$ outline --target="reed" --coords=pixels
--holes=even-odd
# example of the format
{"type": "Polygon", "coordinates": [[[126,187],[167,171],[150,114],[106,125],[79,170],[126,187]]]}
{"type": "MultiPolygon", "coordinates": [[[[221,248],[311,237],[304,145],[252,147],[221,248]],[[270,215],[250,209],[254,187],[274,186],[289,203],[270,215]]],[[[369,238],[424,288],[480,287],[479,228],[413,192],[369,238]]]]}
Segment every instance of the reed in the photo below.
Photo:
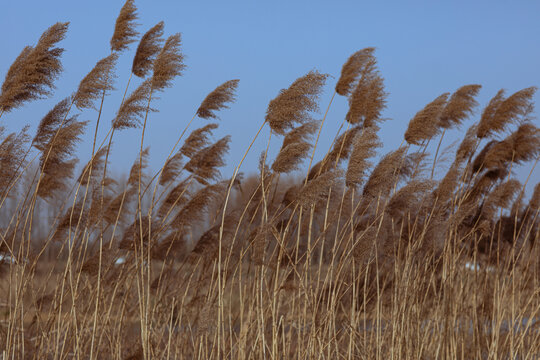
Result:
{"type": "MultiPolygon", "coordinates": [[[[32,138],[27,127],[12,134],[0,125],[0,353],[2,359],[88,358],[92,359],[239,358],[243,359],[284,358],[449,358],[530,359],[540,353],[540,185],[516,176],[515,166],[528,166],[533,171],[540,159],[540,131],[533,115],[535,87],[528,87],[507,97],[502,89],[475,115],[480,85],[470,84],[439,96],[411,117],[401,145],[381,155],[378,151],[386,140],[380,130],[388,97],[373,48],[360,49],[347,59],[331,91],[335,92],[321,121],[316,120],[320,97],[333,77],[314,70],[298,78],[270,101],[260,128],[230,178],[221,178],[233,136],[215,138],[216,122],[190,127],[193,122],[215,120],[235,102],[239,79],[220,84],[200,102],[156,172],[149,160],[150,150],[145,145],[145,133],[157,108],[156,97],[186,71],[180,33],[165,37],[162,21],[138,38],[136,2],[127,0],[120,10],[110,42],[111,54],[97,62],[72,95],[60,101],[41,119],[32,138]],[[129,174],[123,180],[107,174],[114,132],[129,128],[142,129],[129,174]],[[97,137],[104,102],[115,89],[116,65],[138,39],[124,95],[103,139],[97,137]],[[327,153],[316,159],[315,152],[325,121],[331,120],[335,93],[347,98],[349,108],[327,153]],[[238,172],[264,126],[283,141],[273,156],[271,139],[261,157],[258,171],[238,172]],[[98,110],[90,159],[78,159],[77,147],[90,122],[78,120],[90,110],[98,110]],[[440,148],[447,130],[458,130],[468,126],[454,154],[440,148]],[[433,157],[427,144],[441,135],[433,157]],[[141,79],[134,89],[129,89],[132,74],[141,79]],[[84,164],[76,177],[77,162],[84,164]]],[[[68,23],[56,23],[45,32],[35,46],[26,46],[8,69],[0,92],[0,113],[7,122],[11,113],[34,100],[54,95],[54,82],[62,71],[60,42],[67,34],[68,23]]]]}

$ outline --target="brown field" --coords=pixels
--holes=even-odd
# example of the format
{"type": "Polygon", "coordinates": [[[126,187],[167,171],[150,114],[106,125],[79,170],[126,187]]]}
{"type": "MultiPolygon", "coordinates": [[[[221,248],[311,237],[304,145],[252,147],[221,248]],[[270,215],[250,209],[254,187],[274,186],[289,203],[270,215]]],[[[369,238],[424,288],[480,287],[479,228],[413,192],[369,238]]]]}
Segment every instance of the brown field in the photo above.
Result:
{"type": "Polygon", "coordinates": [[[533,86],[508,95],[502,90],[485,104],[452,153],[440,148],[447,130],[458,128],[475,114],[480,85],[470,84],[435,98],[411,119],[400,146],[375,161],[377,150],[383,144],[378,134],[387,95],[372,47],[360,50],[347,59],[333,87],[334,93],[320,122],[311,117],[319,108],[319,97],[331,78],[314,70],[294,81],[270,102],[260,129],[267,127],[284,142],[275,159],[262,152],[258,171],[244,177],[239,169],[261,131],[257,132],[231,178],[223,180],[220,173],[231,138],[212,139],[217,123],[190,130],[194,118],[212,120],[234,101],[239,80],[230,80],[217,87],[200,104],[157,173],[150,170],[144,132],[150,125],[155,98],[185,72],[180,33],[165,37],[161,22],[139,37],[135,27],[137,16],[134,1],[127,0],[120,12],[111,41],[111,54],[95,64],[73,95],[59,102],[41,121],[33,138],[26,129],[10,135],[2,125],[6,116],[34,100],[53,94],[54,82],[62,70],[60,41],[67,35],[68,23],[53,24],[34,46],[26,46],[7,71],[0,93],[0,359],[290,359],[538,359],[540,355],[540,185],[515,177],[514,167],[526,165],[533,171],[540,157],[540,130],[533,123],[533,86]],[[111,178],[109,159],[114,134],[127,128],[141,128],[138,152],[126,181],[111,178]],[[99,121],[115,77],[117,60],[131,44],[138,44],[124,97],[110,125],[99,121]],[[321,160],[314,157],[327,112],[336,96],[347,97],[350,109],[332,145],[321,160]],[[86,131],[95,133],[92,154],[80,174],[76,174],[76,145],[86,131]],[[87,109],[98,109],[97,122],[80,121],[76,115],[87,109]],[[110,127],[106,139],[98,139],[98,127],[110,127]],[[131,74],[141,79],[136,88],[130,87],[131,74]],[[430,142],[437,145],[433,154],[427,152],[430,142]]]}

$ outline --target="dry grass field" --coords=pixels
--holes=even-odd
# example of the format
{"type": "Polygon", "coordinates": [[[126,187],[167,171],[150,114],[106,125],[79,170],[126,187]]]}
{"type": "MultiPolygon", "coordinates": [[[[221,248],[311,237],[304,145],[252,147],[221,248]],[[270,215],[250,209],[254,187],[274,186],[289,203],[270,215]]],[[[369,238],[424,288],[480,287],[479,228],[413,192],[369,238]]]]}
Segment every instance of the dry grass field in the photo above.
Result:
{"type": "Polygon", "coordinates": [[[260,128],[269,127],[271,136],[284,141],[275,159],[262,152],[258,169],[239,172],[245,156],[237,161],[232,178],[222,179],[220,172],[232,138],[213,139],[218,112],[233,103],[239,80],[229,80],[209,93],[183,128],[159,171],[149,169],[145,132],[150,125],[156,97],[186,71],[180,33],[165,37],[162,22],[140,35],[135,27],[138,14],[133,0],[127,0],[118,16],[110,44],[112,50],[82,80],[73,95],[59,102],[41,119],[36,134],[6,132],[5,122],[11,112],[54,93],[54,82],[62,71],[60,44],[68,32],[68,23],[56,23],[44,32],[35,45],[25,47],[5,74],[0,95],[0,359],[538,359],[540,355],[540,185],[515,177],[514,166],[536,167],[540,154],[540,131],[533,116],[534,86],[509,94],[501,90],[486,104],[477,104],[480,85],[471,84],[434,98],[410,120],[401,145],[379,158],[376,150],[383,145],[378,133],[387,96],[373,47],[352,54],[334,78],[313,70],[295,80],[270,102],[260,128]],[[140,138],[129,176],[123,181],[111,177],[109,158],[114,135],[127,128],[140,129],[140,138]],[[118,59],[129,46],[137,46],[130,77],[112,123],[103,121],[102,110],[116,77],[118,59]],[[337,95],[348,98],[349,111],[324,158],[314,156],[328,110],[337,95]],[[440,148],[447,130],[459,128],[466,120],[474,120],[451,153],[440,148]],[[95,133],[90,159],[76,159],[77,144],[84,132],[95,133]],[[77,116],[88,109],[96,109],[97,119],[82,122],[77,116]],[[319,104],[319,95],[329,89],[335,93],[329,104],[319,104]],[[45,229],[36,225],[46,207],[48,216],[45,229]],[[101,126],[109,130],[106,139],[97,138],[101,126]],[[441,163],[446,167],[442,176],[434,176],[441,163]],[[195,125],[198,118],[208,120],[202,128],[195,125]],[[322,121],[312,119],[321,106],[322,121]],[[77,160],[87,164],[78,174],[77,160]],[[428,153],[429,144],[440,145],[428,153]]]}

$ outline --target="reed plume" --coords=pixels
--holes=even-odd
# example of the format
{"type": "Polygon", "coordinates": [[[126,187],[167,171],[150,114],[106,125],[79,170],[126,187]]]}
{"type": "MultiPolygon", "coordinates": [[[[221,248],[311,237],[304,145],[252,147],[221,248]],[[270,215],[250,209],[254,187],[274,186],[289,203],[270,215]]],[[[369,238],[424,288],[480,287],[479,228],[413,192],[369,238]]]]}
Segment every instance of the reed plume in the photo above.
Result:
{"type": "Polygon", "coordinates": [[[471,125],[467,131],[465,135],[456,152],[455,161],[461,162],[469,158],[473,155],[476,150],[478,143],[478,139],[476,136],[478,124],[474,123],[476,124],[471,125]]]}
{"type": "Polygon", "coordinates": [[[145,33],[142,37],[138,45],[132,64],[132,74],[144,79],[151,70],[155,59],[158,53],[160,52],[163,41],[163,32],[164,24],[163,22],[159,22],[145,33]]]}
{"type": "Polygon", "coordinates": [[[112,82],[115,76],[113,72],[118,56],[117,52],[112,54],[98,61],[95,66],[82,80],[79,85],[78,89],[73,98],[74,104],[80,109],[91,108],[95,109],[94,101],[100,98],[107,91],[114,90],[112,82]]]}
{"type": "Polygon", "coordinates": [[[440,126],[446,130],[455,126],[459,126],[467,117],[473,114],[474,108],[479,104],[475,99],[482,85],[471,84],[473,85],[466,85],[461,87],[452,94],[449,99],[440,116],[440,126]]]}
{"type": "Polygon", "coordinates": [[[162,91],[166,88],[170,87],[173,79],[177,76],[181,75],[186,66],[183,64],[184,56],[180,51],[181,41],[181,35],[178,33],[168,37],[164,45],[161,50],[157,55],[154,61],[153,68],[153,74],[151,80],[152,91],[162,91]]]}
{"type": "MultiPolygon", "coordinates": [[[[69,97],[62,100],[58,103],[43,117],[38,126],[36,134],[32,142],[35,147],[41,150],[45,147],[46,143],[51,140],[54,135],[60,126],[64,118],[66,118],[71,104],[71,98],[69,97]]],[[[76,116],[73,116],[67,120],[71,121],[76,119],[76,116]]]]}
{"type": "Polygon", "coordinates": [[[484,168],[491,169],[503,168],[511,162],[518,164],[535,159],[540,153],[540,129],[529,123],[524,123],[518,127],[518,129],[502,141],[495,142],[487,149],[483,162],[484,168]]]}
{"type": "Polygon", "coordinates": [[[504,96],[504,90],[500,90],[490,101],[483,112],[479,124],[477,134],[477,138],[484,138],[504,131],[509,125],[517,122],[521,117],[526,115],[530,110],[532,106],[532,99],[537,89],[536,87],[528,87],[517,92],[505,99],[504,96]]]}
{"type": "Polygon", "coordinates": [[[373,53],[375,50],[375,48],[370,47],[358,51],[351,55],[343,66],[341,71],[341,75],[336,85],[335,90],[339,95],[345,96],[349,96],[354,88],[354,84],[358,78],[361,72],[365,65],[368,61],[373,59],[373,53]]]}
{"type": "Polygon", "coordinates": [[[27,102],[47,96],[51,95],[55,87],[54,82],[58,77],[62,70],[60,59],[64,49],[54,46],[59,42],[64,39],[69,23],[57,23],[48,28],[42,35],[35,47],[28,46],[24,48],[9,69],[3,82],[0,94],[0,112],[8,112],[18,107],[27,102]]]}
{"type": "Polygon", "coordinates": [[[182,154],[179,152],[167,160],[164,166],[163,165],[161,176],[159,181],[162,186],[174,180],[180,173],[182,169],[182,154]]]}
{"type": "Polygon", "coordinates": [[[217,200],[223,195],[223,191],[226,189],[226,185],[222,182],[216,184],[208,185],[197,191],[174,218],[172,224],[175,229],[182,229],[200,223],[203,219],[209,206],[217,200]]]}
{"type": "Polygon", "coordinates": [[[144,174],[143,170],[147,168],[148,164],[149,151],[149,147],[146,147],[143,151],[135,161],[134,161],[130,170],[127,182],[128,191],[136,191],[137,187],[139,183],[139,173],[144,174]]]}
{"type": "Polygon", "coordinates": [[[309,73],[299,78],[292,83],[289,88],[281,90],[276,98],[270,101],[267,110],[265,120],[273,131],[278,134],[283,135],[297,124],[302,124],[310,120],[309,112],[318,110],[317,100],[325,83],[327,76],[316,71],[310,71],[309,73]]]}
{"type": "Polygon", "coordinates": [[[493,189],[486,198],[484,203],[481,208],[481,212],[483,219],[492,220],[496,214],[497,208],[507,208],[511,205],[512,201],[518,192],[521,190],[522,186],[518,180],[514,179],[509,180],[500,184],[493,189]]]}
{"type": "Polygon", "coordinates": [[[540,183],[537,183],[534,188],[533,194],[532,195],[529,201],[528,207],[530,212],[532,212],[532,214],[535,214],[540,208],[540,183]]]}
{"type": "Polygon", "coordinates": [[[139,33],[135,29],[136,24],[135,22],[138,18],[137,9],[134,3],[134,0],[126,0],[116,20],[114,32],[110,41],[111,51],[119,52],[127,49],[128,45],[136,41],[135,39],[139,33]]]}
{"type": "Polygon", "coordinates": [[[428,104],[411,119],[404,136],[406,141],[410,144],[419,145],[421,142],[432,139],[440,131],[441,125],[440,118],[446,104],[449,93],[444,93],[428,104]]]}
{"type": "Polygon", "coordinates": [[[323,200],[328,197],[329,192],[332,187],[339,179],[342,175],[342,173],[339,169],[335,170],[328,171],[313,179],[308,181],[306,185],[302,187],[298,193],[297,200],[302,207],[307,208],[316,204],[319,200],[323,200]]]}
{"type": "Polygon", "coordinates": [[[122,104],[112,122],[112,127],[116,130],[120,130],[128,128],[136,128],[140,126],[147,110],[150,111],[157,111],[149,106],[151,90],[151,81],[149,79],[142,82],[130,95],[122,104]]]}
{"type": "Polygon", "coordinates": [[[204,185],[208,185],[208,180],[217,180],[220,176],[220,171],[216,168],[223,166],[225,163],[223,158],[227,151],[229,150],[230,136],[226,136],[213,144],[204,148],[192,156],[191,160],[186,164],[184,168],[195,176],[198,181],[204,185]]]}
{"type": "MultiPolygon", "coordinates": [[[[28,130],[29,126],[25,126],[19,133],[11,133],[2,140],[0,142],[0,199],[4,197],[5,191],[7,191],[12,182],[16,177],[18,169],[23,165],[25,154],[25,146],[29,140],[28,130]]],[[[1,139],[4,131],[4,127],[0,126],[0,139],[1,139]]]]}
{"type": "Polygon", "coordinates": [[[361,185],[368,169],[372,164],[367,160],[376,155],[376,148],[383,146],[377,135],[376,128],[369,127],[364,129],[361,134],[356,136],[345,176],[346,187],[352,187],[361,185]]]}
{"type": "Polygon", "coordinates": [[[187,179],[174,186],[173,188],[167,195],[163,201],[158,211],[158,215],[163,218],[167,216],[175,208],[180,208],[184,206],[188,201],[190,196],[189,187],[189,180],[187,179]]]}
{"type": "Polygon", "coordinates": [[[216,89],[209,94],[207,96],[203,101],[197,111],[197,115],[201,118],[208,119],[212,118],[216,119],[217,115],[213,112],[226,108],[228,108],[227,103],[234,102],[235,100],[235,91],[239,82],[238,78],[234,80],[230,80],[217,87],[216,89]]]}
{"type": "Polygon", "coordinates": [[[83,133],[87,122],[76,121],[72,118],[65,121],[63,126],[61,126],[44,146],[35,145],[42,153],[40,159],[40,166],[42,170],[42,175],[40,185],[38,189],[37,195],[43,198],[48,199],[52,198],[56,192],[65,190],[68,186],[67,180],[73,176],[73,171],[78,160],[70,157],[74,152],[76,144],[81,140],[80,137],[83,133]]]}
{"type": "Polygon", "coordinates": [[[448,171],[445,175],[440,181],[436,189],[433,193],[435,198],[437,198],[439,203],[443,204],[451,198],[460,182],[463,173],[463,169],[460,162],[454,162],[448,171]]]}
{"type": "Polygon", "coordinates": [[[104,166],[105,156],[108,148],[101,148],[96,152],[94,156],[83,168],[80,175],[77,180],[82,186],[88,185],[91,180],[88,175],[91,174],[94,181],[98,176],[98,171],[103,170],[104,166]]]}
{"type": "Polygon", "coordinates": [[[406,213],[411,210],[417,209],[422,200],[433,187],[436,182],[432,180],[420,179],[416,179],[411,181],[401,188],[393,195],[384,210],[393,218],[405,216],[406,213]]]}
{"type": "Polygon", "coordinates": [[[192,157],[196,153],[208,144],[208,137],[213,133],[211,132],[219,126],[212,123],[200,128],[194,130],[187,138],[184,142],[183,146],[180,148],[179,152],[184,155],[188,157],[192,157]]]}
{"type": "Polygon", "coordinates": [[[309,155],[309,151],[311,148],[311,144],[303,141],[291,143],[282,148],[276,157],[271,167],[271,169],[277,173],[288,173],[292,171],[297,169],[303,160],[309,155]]]}
{"type": "Polygon", "coordinates": [[[332,167],[337,163],[348,158],[349,158],[354,144],[354,140],[357,135],[362,129],[359,127],[352,127],[339,136],[334,142],[333,148],[327,155],[327,159],[332,167]]]}
{"type": "Polygon", "coordinates": [[[373,58],[366,62],[366,63],[361,71],[361,75],[355,88],[349,98],[349,110],[345,118],[349,123],[354,125],[361,124],[365,127],[370,127],[379,119],[382,111],[385,107],[387,94],[384,90],[384,85],[383,80],[376,69],[376,60],[373,58]]]}
{"type": "Polygon", "coordinates": [[[399,167],[403,167],[405,152],[406,148],[400,148],[385,155],[374,168],[365,185],[363,191],[364,196],[368,195],[376,198],[380,194],[384,194],[388,193],[394,184],[395,179],[401,172],[399,167]]]}

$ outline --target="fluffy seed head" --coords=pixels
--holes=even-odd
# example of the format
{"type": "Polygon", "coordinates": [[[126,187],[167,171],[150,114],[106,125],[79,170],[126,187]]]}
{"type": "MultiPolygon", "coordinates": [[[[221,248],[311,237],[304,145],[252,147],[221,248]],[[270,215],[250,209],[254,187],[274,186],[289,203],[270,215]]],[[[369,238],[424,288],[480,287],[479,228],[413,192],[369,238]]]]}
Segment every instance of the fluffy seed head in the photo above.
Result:
{"type": "Polygon", "coordinates": [[[387,94],[384,90],[384,85],[383,80],[376,69],[376,62],[375,59],[368,61],[362,70],[360,78],[353,92],[349,98],[349,110],[346,116],[346,120],[352,124],[362,124],[366,127],[374,125],[376,121],[380,119],[381,112],[385,107],[387,94]]]}
{"type": "Polygon", "coordinates": [[[118,52],[127,49],[129,44],[133,43],[138,35],[138,33],[135,29],[135,21],[138,19],[137,10],[133,0],[126,0],[116,20],[114,32],[110,42],[111,50],[118,52]]]}
{"type": "Polygon", "coordinates": [[[370,47],[358,51],[351,55],[343,66],[341,71],[341,75],[336,85],[335,89],[338,94],[344,96],[348,96],[353,91],[355,81],[357,80],[363,68],[368,61],[374,59],[373,55],[375,48],[370,47]]]}
{"type": "Polygon", "coordinates": [[[439,131],[441,126],[440,117],[445,106],[449,93],[444,93],[428,104],[411,119],[405,134],[405,140],[410,144],[418,145],[423,141],[428,140],[435,136],[439,131]]]}
{"type": "Polygon", "coordinates": [[[484,110],[482,114],[478,128],[477,135],[480,139],[503,131],[511,124],[516,122],[523,116],[530,112],[532,105],[532,99],[537,89],[536,87],[531,87],[518,91],[504,100],[504,90],[500,90],[490,101],[484,110]]]}
{"type": "Polygon", "coordinates": [[[205,146],[208,144],[208,138],[211,134],[213,130],[219,126],[217,124],[211,123],[201,128],[194,130],[188,137],[185,141],[179,152],[188,157],[191,157],[205,146]]]}
{"type": "Polygon", "coordinates": [[[160,22],[147,31],[142,37],[137,48],[135,56],[133,60],[132,69],[132,73],[140,78],[144,78],[151,70],[155,59],[161,48],[164,24],[163,22],[160,22]]]}
{"type": "Polygon", "coordinates": [[[177,34],[171,35],[165,42],[163,47],[156,57],[153,65],[152,88],[154,90],[161,91],[171,86],[172,84],[172,80],[177,76],[181,76],[183,70],[187,67],[183,64],[184,56],[180,51],[181,41],[181,36],[178,32],[177,34]]]}
{"type": "Polygon", "coordinates": [[[41,98],[50,95],[54,89],[54,82],[58,77],[62,70],[60,58],[64,50],[54,46],[59,42],[64,39],[69,23],[56,23],[50,27],[43,33],[35,47],[28,46],[24,48],[9,69],[3,82],[0,94],[0,110],[8,112],[16,108],[29,101],[41,98]]]}
{"type": "Polygon", "coordinates": [[[112,125],[115,130],[119,130],[129,128],[135,128],[139,127],[147,109],[150,111],[157,111],[149,106],[149,104],[151,89],[151,81],[147,79],[139,85],[123,103],[118,111],[116,116],[112,123],[112,125]]]}
{"type": "Polygon", "coordinates": [[[297,124],[303,124],[310,119],[309,112],[318,110],[317,100],[325,83],[327,76],[316,71],[312,71],[304,76],[299,78],[292,83],[290,87],[286,89],[282,89],[277,97],[270,101],[266,115],[265,120],[273,131],[280,135],[284,135],[288,129],[292,128],[297,124]]]}
{"type": "Polygon", "coordinates": [[[367,171],[371,164],[368,159],[376,155],[376,148],[383,146],[376,133],[376,128],[369,127],[363,130],[361,134],[356,136],[352,152],[349,161],[345,177],[346,185],[350,187],[360,185],[363,181],[367,171]]]}
{"type": "Polygon", "coordinates": [[[442,128],[448,129],[454,126],[458,126],[469,116],[473,113],[474,109],[478,104],[474,97],[477,95],[482,85],[471,84],[473,85],[466,85],[461,87],[452,94],[442,112],[440,118],[440,123],[442,128]]]}
{"type": "Polygon", "coordinates": [[[80,83],[77,91],[74,97],[74,104],[80,109],[91,108],[95,108],[94,101],[100,98],[107,90],[113,90],[113,80],[115,77],[113,70],[116,64],[118,57],[118,53],[113,53],[97,62],[95,66],[83,79],[80,83]]]}
{"type": "Polygon", "coordinates": [[[238,85],[239,80],[235,79],[236,80],[230,80],[219,86],[206,97],[201,104],[197,111],[197,115],[201,118],[207,119],[212,118],[217,118],[217,115],[213,112],[220,110],[224,108],[228,108],[227,103],[234,102],[235,98],[235,91],[238,85]]]}
{"type": "Polygon", "coordinates": [[[221,176],[218,168],[224,165],[225,163],[223,158],[229,149],[230,136],[225,136],[212,145],[204,148],[195,154],[185,166],[184,168],[196,176],[197,181],[207,186],[209,180],[216,180],[221,176]]]}

